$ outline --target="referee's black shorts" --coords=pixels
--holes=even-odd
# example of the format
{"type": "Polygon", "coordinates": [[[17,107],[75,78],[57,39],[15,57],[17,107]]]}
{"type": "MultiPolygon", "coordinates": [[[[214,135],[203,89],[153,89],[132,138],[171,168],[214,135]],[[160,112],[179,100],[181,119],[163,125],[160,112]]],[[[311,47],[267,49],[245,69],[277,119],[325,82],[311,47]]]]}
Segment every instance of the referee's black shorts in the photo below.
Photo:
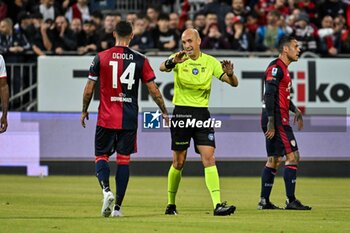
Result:
{"type": "Polygon", "coordinates": [[[214,129],[211,127],[197,127],[196,121],[205,121],[210,120],[210,114],[207,108],[194,107],[180,106],[175,106],[173,113],[172,121],[171,126],[172,150],[180,151],[185,150],[190,146],[190,141],[192,137],[194,141],[196,153],[199,153],[197,146],[200,145],[204,145],[211,146],[215,148],[215,142],[214,129]]]}

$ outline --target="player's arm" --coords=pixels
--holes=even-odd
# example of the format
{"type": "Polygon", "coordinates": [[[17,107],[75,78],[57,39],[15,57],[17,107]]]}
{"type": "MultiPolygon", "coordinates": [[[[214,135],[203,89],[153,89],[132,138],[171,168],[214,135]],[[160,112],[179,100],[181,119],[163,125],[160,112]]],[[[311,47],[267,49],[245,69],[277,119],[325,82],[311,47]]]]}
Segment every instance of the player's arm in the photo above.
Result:
{"type": "Polygon", "coordinates": [[[163,119],[164,117],[167,123],[169,121],[168,117],[168,113],[166,108],[164,100],[160,91],[159,90],[159,89],[155,82],[153,80],[146,83],[145,83],[148,89],[149,93],[152,97],[155,103],[157,104],[161,111],[163,115],[163,119]]]}
{"type": "Polygon", "coordinates": [[[238,79],[236,75],[234,74],[234,70],[233,63],[230,62],[232,61],[224,60],[223,60],[221,64],[222,64],[222,68],[224,72],[224,74],[220,77],[221,81],[225,82],[229,84],[234,87],[237,87],[238,85],[238,79]]]}
{"type": "Polygon", "coordinates": [[[264,98],[265,106],[268,116],[267,130],[265,134],[265,135],[268,139],[272,139],[274,137],[275,133],[275,99],[277,94],[279,81],[283,78],[283,72],[281,68],[277,66],[275,67],[269,67],[265,75],[265,91],[264,98]]]}
{"type": "Polygon", "coordinates": [[[298,129],[301,130],[302,130],[304,126],[303,121],[302,113],[294,104],[290,99],[290,101],[289,110],[295,114],[294,117],[294,124],[298,123],[298,129]]]}
{"type": "Polygon", "coordinates": [[[86,124],[85,123],[85,119],[89,121],[89,117],[88,108],[91,101],[96,84],[97,79],[98,79],[100,68],[100,62],[99,55],[96,55],[91,65],[90,64],[89,75],[88,80],[84,89],[83,98],[83,103],[82,112],[80,120],[81,121],[81,125],[85,128],[86,124]]]}
{"type": "Polygon", "coordinates": [[[84,128],[86,127],[85,119],[89,121],[89,117],[88,108],[92,98],[96,83],[96,81],[89,79],[88,80],[84,89],[83,98],[83,105],[81,117],[81,123],[84,128]]]}
{"type": "Polygon", "coordinates": [[[0,133],[6,132],[8,124],[7,120],[7,116],[9,101],[9,89],[6,78],[0,78],[0,93],[2,110],[2,114],[0,122],[0,133]]]}
{"type": "Polygon", "coordinates": [[[275,119],[274,115],[275,103],[275,96],[277,92],[277,86],[272,82],[266,82],[265,85],[265,97],[264,95],[265,107],[268,115],[268,119],[267,130],[265,134],[268,139],[272,139],[274,137],[275,131],[275,119]]]}
{"type": "Polygon", "coordinates": [[[165,72],[169,72],[177,65],[175,64],[181,63],[187,60],[189,58],[185,57],[184,57],[186,53],[184,52],[186,51],[181,51],[177,53],[176,53],[174,57],[171,57],[165,61],[161,63],[160,67],[160,71],[165,72]]]}

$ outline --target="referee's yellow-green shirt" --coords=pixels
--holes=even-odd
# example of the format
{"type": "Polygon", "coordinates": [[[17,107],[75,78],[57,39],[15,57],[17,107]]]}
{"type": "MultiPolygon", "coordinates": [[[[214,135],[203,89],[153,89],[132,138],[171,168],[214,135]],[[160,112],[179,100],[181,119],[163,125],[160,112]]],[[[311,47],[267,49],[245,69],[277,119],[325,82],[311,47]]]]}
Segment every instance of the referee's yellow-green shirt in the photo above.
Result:
{"type": "MultiPolygon", "coordinates": [[[[221,63],[215,58],[202,52],[197,60],[189,59],[182,63],[178,63],[173,70],[174,72],[174,95],[172,101],[174,105],[179,106],[204,107],[208,107],[209,100],[211,88],[212,77],[214,76],[220,80],[224,73],[222,69],[221,63]]],[[[173,57],[174,55],[170,56],[173,57]]]]}

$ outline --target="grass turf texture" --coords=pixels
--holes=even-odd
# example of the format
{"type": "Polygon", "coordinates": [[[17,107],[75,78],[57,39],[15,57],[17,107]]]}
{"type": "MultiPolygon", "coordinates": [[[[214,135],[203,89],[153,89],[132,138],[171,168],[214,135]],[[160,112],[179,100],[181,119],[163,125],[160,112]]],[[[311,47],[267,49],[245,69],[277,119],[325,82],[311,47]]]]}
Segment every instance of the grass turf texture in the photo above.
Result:
{"type": "MultiPolygon", "coordinates": [[[[299,178],[297,185],[297,196],[304,203],[313,207],[312,211],[256,210],[260,189],[260,177],[250,178],[221,178],[221,187],[222,199],[237,206],[237,210],[234,215],[222,217],[212,215],[212,204],[203,177],[183,177],[178,193],[177,204],[179,216],[164,216],[167,194],[166,187],[167,177],[131,177],[123,207],[124,218],[104,218],[100,216],[100,212],[102,195],[95,177],[79,176],[52,176],[43,178],[33,177],[0,175],[0,233],[36,233],[67,232],[77,233],[114,232],[141,233],[156,232],[202,232],[304,232],[350,232],[350,179],[299,178]]],[[[276,177],[275,184],[271,198],[275,204],[284,207],[284,186],[282,177],[276,177]]],[[[112,176],[110,180],[114,191],[114,180],[112,176]]]]}

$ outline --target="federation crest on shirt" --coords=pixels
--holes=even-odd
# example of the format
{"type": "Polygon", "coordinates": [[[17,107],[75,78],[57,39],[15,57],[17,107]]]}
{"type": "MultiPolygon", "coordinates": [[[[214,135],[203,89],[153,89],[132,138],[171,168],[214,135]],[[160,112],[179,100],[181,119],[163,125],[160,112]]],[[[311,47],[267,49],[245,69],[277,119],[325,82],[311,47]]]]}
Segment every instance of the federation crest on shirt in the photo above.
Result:
{"type": "Polygon", "coordinates": [[[192,74],[197,75],[199,72],[200,71],[196,68],[193,68],[192,70],[192,74]]]}

